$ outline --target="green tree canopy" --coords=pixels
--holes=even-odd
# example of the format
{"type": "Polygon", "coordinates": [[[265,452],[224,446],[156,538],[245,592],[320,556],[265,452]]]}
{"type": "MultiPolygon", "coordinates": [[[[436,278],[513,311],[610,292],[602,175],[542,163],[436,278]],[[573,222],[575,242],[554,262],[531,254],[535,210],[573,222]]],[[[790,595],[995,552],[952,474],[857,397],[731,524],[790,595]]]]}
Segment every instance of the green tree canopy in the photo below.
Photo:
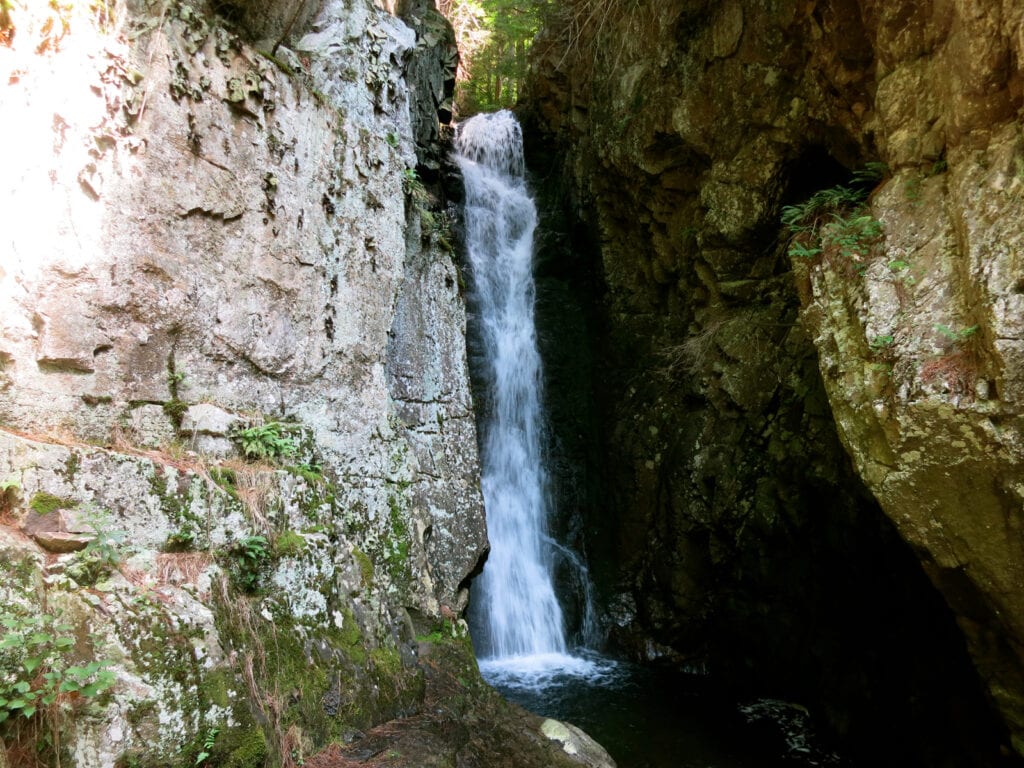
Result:
{"type": "Polygon", "coordinates": [[[526,75],[529,48],[553,0],[441,0],[440,9],[451,21],[457,33],[462,61],[456,92],[456,113],[463,117],[479,112],[511,106],[516,102],[526,75]]]}

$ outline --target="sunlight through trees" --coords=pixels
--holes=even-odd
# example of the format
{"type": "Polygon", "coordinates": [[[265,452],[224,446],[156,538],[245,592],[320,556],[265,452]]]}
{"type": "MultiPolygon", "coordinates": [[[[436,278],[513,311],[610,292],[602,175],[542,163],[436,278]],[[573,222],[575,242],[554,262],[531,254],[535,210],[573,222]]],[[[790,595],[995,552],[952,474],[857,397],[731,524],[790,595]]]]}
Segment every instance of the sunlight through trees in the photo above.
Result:
{"type": "Polygon", "coordinates": [[[462,119],[477,112],[512,106],[519,96],[526,73],[529,49],[547,10],[553,5],[552,0],[440,0],[439,7],[455,29],[462,58],[456,92],[456,112],[462,119]]]}

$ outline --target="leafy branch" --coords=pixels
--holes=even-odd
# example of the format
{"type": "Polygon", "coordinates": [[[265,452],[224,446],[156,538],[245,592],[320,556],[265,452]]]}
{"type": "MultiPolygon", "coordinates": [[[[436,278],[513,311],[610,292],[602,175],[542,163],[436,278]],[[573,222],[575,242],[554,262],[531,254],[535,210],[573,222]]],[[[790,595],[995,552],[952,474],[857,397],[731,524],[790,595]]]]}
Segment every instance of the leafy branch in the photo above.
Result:
{"type": "Polygon", "coordinates": [[[107,669],[109,661],[93,660],[80,664],[69,664],[67,656],[75,645],[73,627],[51,614],[21,615],[8,610],[0,614],[0,624],[6,630],[0,642],[0,718],[0,725],[13,718],[31,718],[43,709],[59,705],[63,695],[89,698],[98,696],[115,685],[114,673],[107,669]]]}

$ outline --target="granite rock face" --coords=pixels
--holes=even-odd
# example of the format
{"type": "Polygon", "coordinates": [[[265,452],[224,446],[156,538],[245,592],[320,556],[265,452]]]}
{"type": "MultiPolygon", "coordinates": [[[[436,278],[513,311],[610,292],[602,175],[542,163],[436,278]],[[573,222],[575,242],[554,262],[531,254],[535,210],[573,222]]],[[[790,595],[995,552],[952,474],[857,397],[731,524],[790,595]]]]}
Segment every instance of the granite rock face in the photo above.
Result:
{"type": "Polygon", "coordinates": [[[66,766],[192,763],[212,731],[218,765],[288,764],[319,746],[418,708],[424,693],[414,637],[456,619],[466,601],[466,581],[487,549],[465,347],[465,314],[456,267],[426,194],[413,194],[418,163],[439,163],[438,99],[411,92],[407,72],[444,71],[451,54],[441,33],[429,38],[367,1],[316,3],[133,3],[13,5],[0,42],[6,158],[0,202],[0,462],[4,612],[60,614],[75,629],[74,659],[106,659],[117,680],[96,702],[61,720],[66,766]],[[78,554],[50,554],[33,543],[43,529],[80,537],[78,554]],[[69,513],[87,524],[67,534],[69,513]]]}
{"type": "MultiPolygon", "coordinates": [[[[542,160],[571,180],[555,193],[577,225],[576,245],[600,254],[592,270],[603,286],[598,317],[604,451],[611,456],[608,500],[627,562],[619,623],[645,628],[678,652],[700,655],[709,617],[742,624],[765,610],[779,620],[827,609],[828,597],[797,607],[779,578],[793,558],[849,559],[844,574],[811,568],[800,577],[825,591],[861,578],[876,610],[887,582],[856,563],[881,546],[901,562],[893,530],[911,549],[956,621],[950,648],[966,640],[968,654],[1018,753],[1024,751],[1024,677],[1020,510],[1020,270],[1024,153],[1020,114],[1024,101],[1024,13],[1017,3],[735,2],[640,3],[611,7],[601,24],[590,24],[584,9],[570,10],[537,41],[529,104],[535,135],[564,147],[563,156],[542,160]],[[810,239],[779,224],[784,209],[839,186],[861,190],[867,205],[822,209],[810,239]],[[870,181],[853,176],[866,167],[880,173],[870,181]],[[875,501],[890,523],[880,526],[875,501]]],[[[901,585],[913,577],[893,564],[901,585]]]]}

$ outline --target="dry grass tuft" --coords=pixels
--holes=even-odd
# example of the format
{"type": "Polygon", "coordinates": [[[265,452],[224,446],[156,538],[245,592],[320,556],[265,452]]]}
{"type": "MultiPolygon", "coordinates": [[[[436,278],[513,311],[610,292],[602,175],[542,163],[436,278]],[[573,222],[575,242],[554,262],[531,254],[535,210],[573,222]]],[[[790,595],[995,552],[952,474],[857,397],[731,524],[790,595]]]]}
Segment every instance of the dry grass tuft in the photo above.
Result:
{"type": "Polygon", "coordinates": [[[212,556],[206,552],[184,552],[180,553],[159,553],[156,558],[157,580],[160,585],[180,586],[186,584],[196,585],[200,576],[212,562],[212,556]]]}
{"type": "Polygon", "coordinates": [[[277,469],[270,464],[249,462],[238,459],[230,459],[219,465],[224,469],[231,471],[236,478],[235,489],[238,497],[250,513],[254,526],[262,535],[271,536],[272,526],[268,518],[270,502],[278,492],[277,469]]]}
{"type": "Polygon", "coordinates": [[[975,396],[978,377],[978,364],[977,355],[971,350],[960,350],[929,361],[923,364],[920,370],[920,378],[923,384],[943,383],[951,394],[971,399],[975,396]]]}

